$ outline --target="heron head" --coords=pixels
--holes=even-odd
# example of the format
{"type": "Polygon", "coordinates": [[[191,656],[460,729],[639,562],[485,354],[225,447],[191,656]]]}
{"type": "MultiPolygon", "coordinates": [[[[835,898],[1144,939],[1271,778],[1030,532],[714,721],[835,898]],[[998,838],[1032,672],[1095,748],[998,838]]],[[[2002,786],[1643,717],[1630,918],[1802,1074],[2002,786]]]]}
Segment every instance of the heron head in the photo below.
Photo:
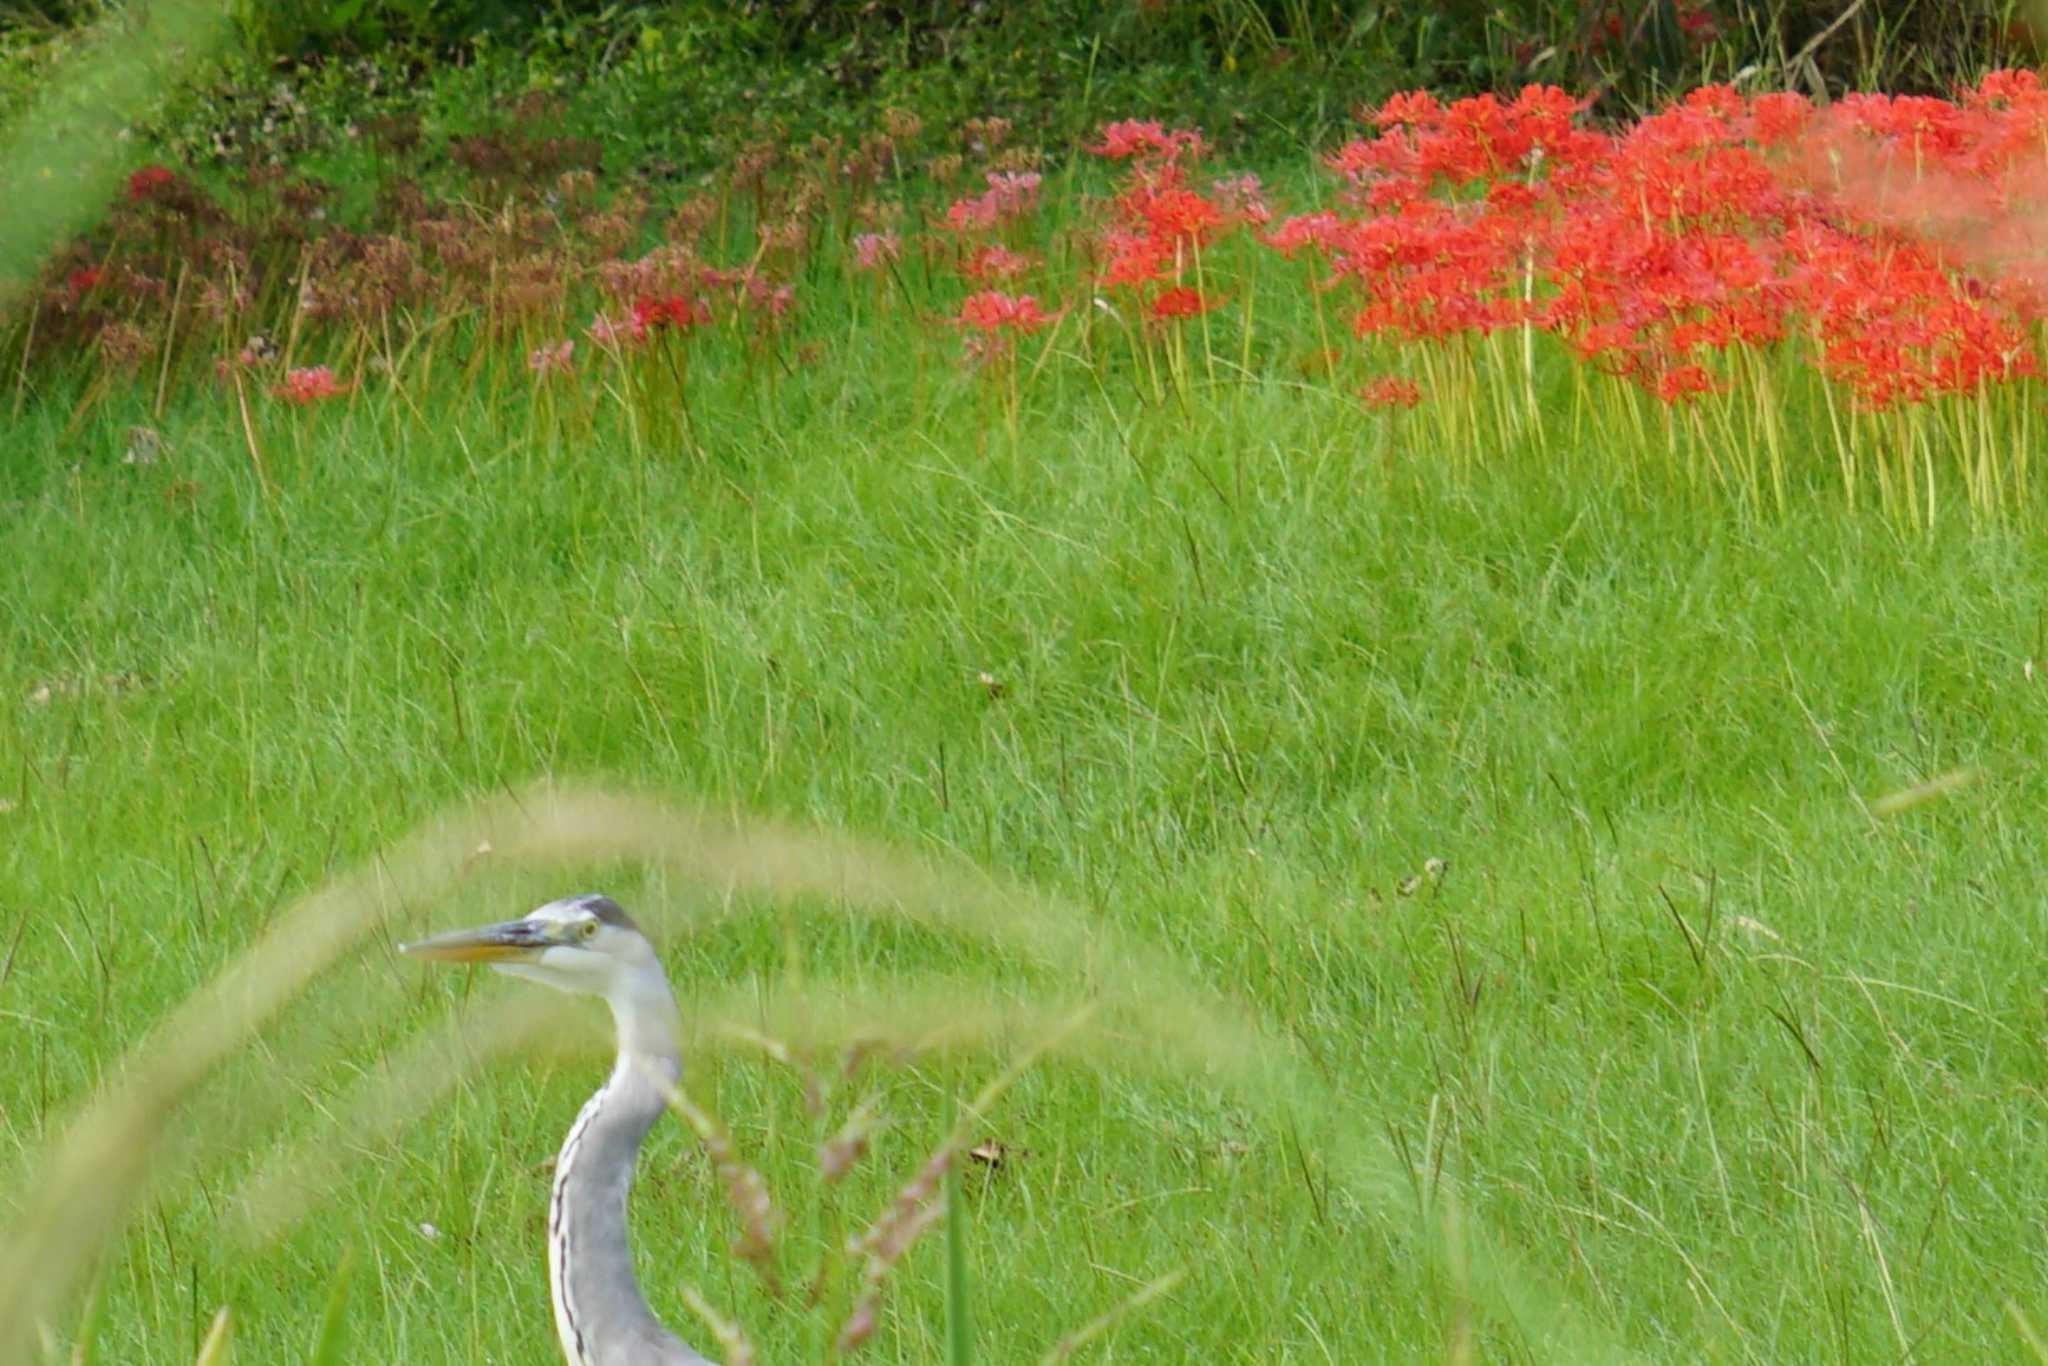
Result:
{"type": "Polygon", "coordinates": [[[658,978],[661,965],[652,945],[617,902],[603,895],[590,894],[549,902],[520,919],[469,929],[449,932],[400,946],[403,953],[432,961],[487,964],[497,970],[571,992],[616,997],[625,984],[652,971],[658,978]]]}

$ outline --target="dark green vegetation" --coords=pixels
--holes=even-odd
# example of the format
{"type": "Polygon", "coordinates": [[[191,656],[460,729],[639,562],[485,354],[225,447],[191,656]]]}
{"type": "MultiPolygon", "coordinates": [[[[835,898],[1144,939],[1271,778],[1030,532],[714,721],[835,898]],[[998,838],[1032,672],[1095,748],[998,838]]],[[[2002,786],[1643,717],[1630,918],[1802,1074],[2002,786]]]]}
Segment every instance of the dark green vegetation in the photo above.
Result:
{"type": "MultiPolygon", "coordinates": [[[[695,173],[761,136],[858,135],[894,106],[942,126],[993,116],[1011,119],[1027,142],[1064,147],[1106,119],[1139,116],[1206,128],[1228,151],[1266,155],[1325,145],[1359,105],[1414,86],[1454,95],[1543,81],[1598,95],[1607,117],[1639,113],[1673,92],[1712,80],[1830,95],[1858,89],[1945,94],[1988,70],[2038,61],[2040,15],[2029,0],[1959,0],[1901,5],[1809,0],[1457,0],[1441,5],[1285,0],[1094,4],[1076,0],[991,4],[952,0],[880,5],[832,0],[799,3],[511,4],[501,0],[295,0],[236,8],[237,54],[205,68],[150,121],[181,162],[304,155],[376,115],[416,115],[459,132],[475,132],[487,106],[536,90],[569,97],[564,131],[604,139],[612,172],[695,173]]],[[[39,0],[0,16],[0,109],[14,108],[74,24],[121,7],[39,0]]]]}

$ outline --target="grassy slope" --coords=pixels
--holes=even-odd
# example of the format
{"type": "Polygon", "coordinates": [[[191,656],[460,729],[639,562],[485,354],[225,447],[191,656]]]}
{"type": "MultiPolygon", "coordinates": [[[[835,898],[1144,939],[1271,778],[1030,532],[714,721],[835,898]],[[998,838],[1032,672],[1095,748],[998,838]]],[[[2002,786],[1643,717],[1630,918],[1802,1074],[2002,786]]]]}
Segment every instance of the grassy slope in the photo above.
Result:
{"type": "MultiPolygon", "coordinates": [[[[1840,1360],[2021,1358],[2006,1299],[2043,1324],[2042,1143],[2043,718],[2044,546],[2035,532],[1898,536],[1819,498],[1768,524],[1664,490],[1643,497],[1535,466],[1453,476],[1357,411],[1271,383],[1187,416],[1041,392],[1011,443],[952,379],[916,391],[887,346],[836,349],[752,415],[706,407],[709,461],[528,440],[525,406],[444,381],[423,428],[383,398],[265,419],[281,492],[266,505],[217,396],[174,405],[164,466],[120,466],[124,412],[31,406],[0,455],[0,794],[0,936],[27,922],[0,997],[0,1147],[7,1169],[111,1058],[300,890],[395,838],[442,802],[548,773],[613,779],[952,851],[1045,885],[1170,948],[1191,975],[1267,1012],[1315,1061],[1331,1116],[1468,1181],[1473,1210],[1627,1344],[1668,1359],[1840,1360]],[[1874,820],[1858,800],[1966,764],[1985,778],[1944,801],[1874,820]],[[1395,887],[1436,856],[1449,874],[1410,898],[1395,887]],[[1704,936],[1697,958],[1659,892],[1704,936]]],[[[993,1129],[1032,1150],[975,1196],[970,1255],[988,1359],[1023,1359],[1145,1278],[1186,1262],[1195,1282],[1120,1331],[1111,1359],[1365,1360],[1441,1354],[1466,1330],[1459,1289],[1402,1241],[1409,1217],[1346,1194],[1314,1139],[1203,1086],[1055,1063],[1030,1078],[993,1129]]],[[[599,1066],[566,1062],[473,1077],[277,1249],[243,1254],[217,1232],[218,1178],[153,1205],[108,1273],[102,1360],[188,1361],[213,1305],[234,1304],[247,1360],[289,1360],[311,1339],[340,1249],[359,1254],[351,1337],[366,1361],[550,1361],[539,1239],[546,1159],[599,1066]]],[[[649,1156],[638,1213],[645,1278],[672,1322],[682,1279],[743,1310],[773,1361],[805,1357],[809,1330],[760,1300],[720,1252],[730,1232],[703,1164],[671,1130],[649,1156]]],[[[754,972],[994,971],[989,956],[906,931],[849,932],[804,909],[737,920],[675,949],[686,993],[754,972]]],[[[802,1197],[800,1111],[774,1072],[718,1061],[707,1086],[777,1185],[802,1197]]],[[[419,973],[376,950],[363,974],[393,1006],[345,1055],[363,1063],[457,994],[493,985],[419,973]]],[[[898,1079],[893,1134],[852,1208],[879,1202],[933,1131],[932,1081],[987,1075],[973,1059],[898,1079]]],[[[939,1360],[937,1239],[897,1283],[881,1359],[939,1360]]],[[[349,1124],[324,1104],[340,1075],[278,1085],[291,1048],[245,1059],[224,1092],[281,1107],[286,1129],[349,1124]]],[[[525,878],[521,898],[602,882],[630,901],[692,895],[617,867],[525,878]]],[[[1482,1351],[1514,1356],[1514,1336],[1481,1320],[1482,1351]]]]}

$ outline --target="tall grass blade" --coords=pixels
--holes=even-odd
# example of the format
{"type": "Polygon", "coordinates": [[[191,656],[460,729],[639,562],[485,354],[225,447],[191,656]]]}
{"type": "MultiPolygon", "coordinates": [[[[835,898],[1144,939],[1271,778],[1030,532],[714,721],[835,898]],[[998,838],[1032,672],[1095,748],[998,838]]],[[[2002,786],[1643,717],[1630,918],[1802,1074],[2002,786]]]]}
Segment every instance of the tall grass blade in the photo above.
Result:
{"type": "Polygon", "coordinates": [[[1060,1366],[1082,1348],[1111,1331],[1126,1318],[1174,1289],[1186,1279],[1188,1274],[1185,1268],[1177,1268],[1147,1283],[1113,1307],[1064,1336],[1040,1358],[1040,1366],[1060,1366]]]}
{"type": "MultiPolygon", "coordinates": [[[[964,1203],[961,1197],[960,1165],[956,1162],[947,1166],[943,1181],[946,1257],[945,1298],[945,1321],[948,1366],[970,1366],[973,1357],[964,1203]]],[[[947,1121],[949,1130],[954,1125],[953,1104],[949,1092],[947,1121]]]]}
{"type": "Polygon", "coordinates": [[[347,1349],[347,1302],[355,1264],[355,1252],[352,1246],[345,1250],[334,1274],[333,1285],[324,1307],[312,1351],[308,1358],[308,1366],[340,1366],[347,1349]]]}
{"type": "Polygon", "coordinates": [[[228,1306],[223,1305],[217,1312],[195,1359],[194,1366],[223,1366],[231,1359],[232,1329],[232,1316],[228,1306]]]}

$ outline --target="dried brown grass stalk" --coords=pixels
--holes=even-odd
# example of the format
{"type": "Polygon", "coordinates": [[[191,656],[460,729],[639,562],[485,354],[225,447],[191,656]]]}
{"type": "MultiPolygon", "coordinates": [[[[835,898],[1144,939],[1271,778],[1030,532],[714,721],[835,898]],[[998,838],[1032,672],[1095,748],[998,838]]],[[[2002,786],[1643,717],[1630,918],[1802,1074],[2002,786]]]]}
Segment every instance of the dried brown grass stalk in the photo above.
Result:
{"type": "Polygon", "coordinates": [[[758,1358],[751,1341],[737,1322],[719,1313],[695,1286],[685,1284],[680,1292],[685,1303],[706,1328],[719,1347],[725,1366],[752,1366],[758,1358]]]}
{"type": "Polygon", "coordinates": [[[715,1173],[725,1191],[740,1230],[732,1248],[733,1255],[750,1265],[763,1279],[771,1294],[780,1295],[780,1281],[774,1265],[777,1237],[785,1221],[759,1171],[741,1158],[725,1125],[680,1088],[665,1086],[661,1086],[669,1107],[695,1133],[713,1163],[715,1173]]]}

